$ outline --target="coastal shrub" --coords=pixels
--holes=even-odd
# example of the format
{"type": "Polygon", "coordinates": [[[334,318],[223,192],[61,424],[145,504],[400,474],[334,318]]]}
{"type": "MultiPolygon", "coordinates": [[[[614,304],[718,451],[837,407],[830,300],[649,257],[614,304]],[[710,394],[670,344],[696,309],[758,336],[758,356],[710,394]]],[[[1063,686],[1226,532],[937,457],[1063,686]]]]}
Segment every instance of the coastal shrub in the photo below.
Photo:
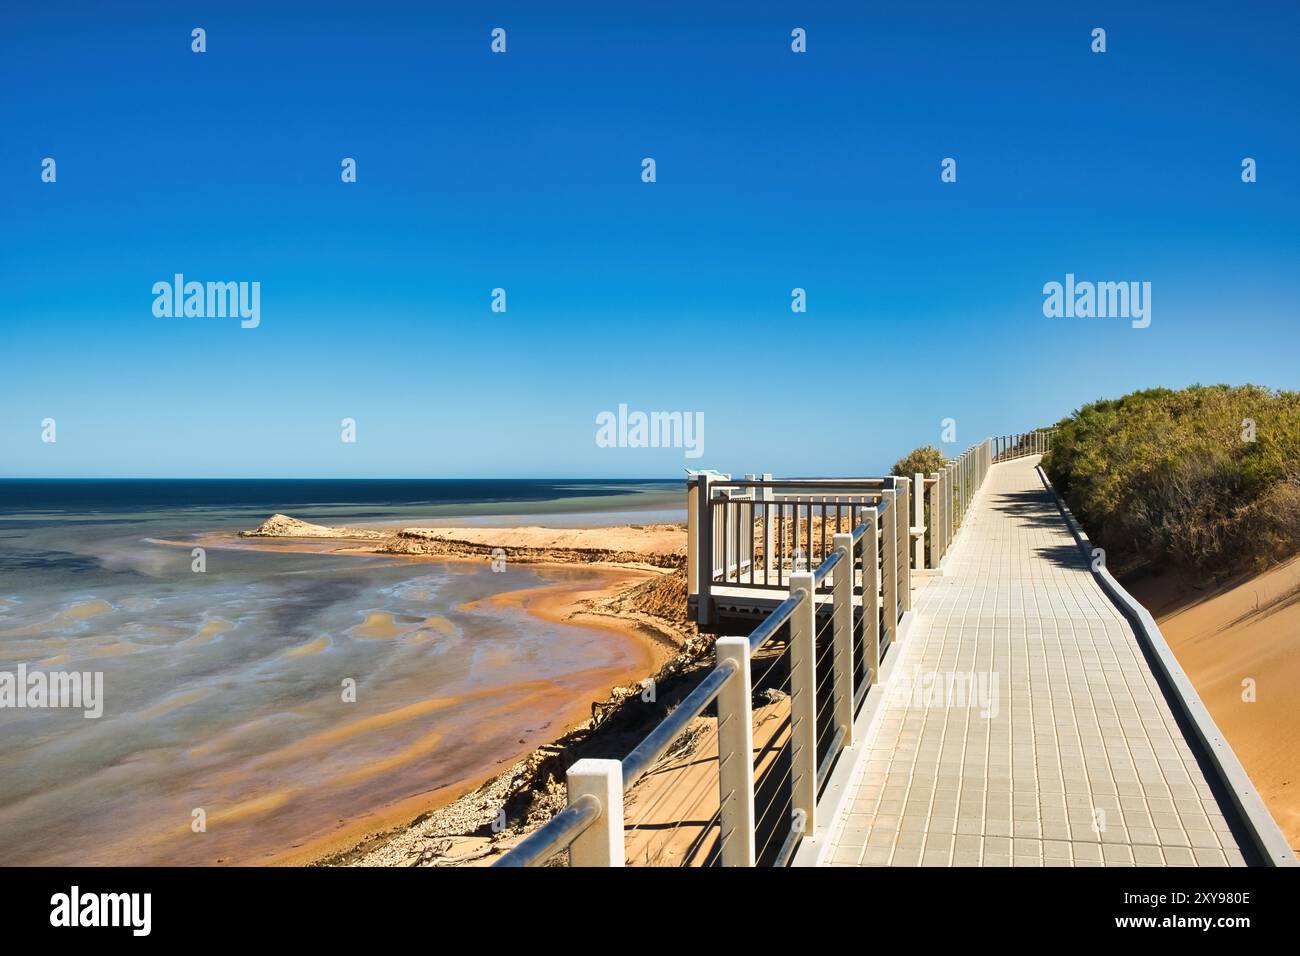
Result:
{"type": "Polygon", "coordinates": [[[1062,422],[1043,466],[1059,492],[1095,542],[1107,550],[1112,570],[1127,572],[1168,565],[1211,579],[1262,567],[1300,552],[1300,393],[1271,390],[1256,386],[1199,385],[1180,390],[1150,389],[1085,405],[1062,422]]]}
{"type": "Polygon", "coordinates": [[[928,475],[938,471],[947,464],[947,459],[939,449],[931,445],[926,445],[913,450],[894,464],[891,474],[895,476],[911,478],[918,472],[928,475]]]}

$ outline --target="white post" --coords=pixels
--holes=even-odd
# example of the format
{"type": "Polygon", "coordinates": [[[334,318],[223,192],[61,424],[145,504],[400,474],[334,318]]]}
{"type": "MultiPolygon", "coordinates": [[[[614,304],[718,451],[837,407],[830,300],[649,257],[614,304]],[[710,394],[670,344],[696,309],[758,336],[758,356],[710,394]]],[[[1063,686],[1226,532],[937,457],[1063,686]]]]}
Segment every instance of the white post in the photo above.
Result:
{"type": "Polygon", "coordinates": [[[711,504],[713,475],[700,475],[697,487],[697,517],[698,537],[696,546],[697,554],[698,594],[697,621],[701,626],[712,623],[712,610],[711,589],[715,564],[714,545],[714,518],[711,504]]]}
{"type": "Polygon", "coordinates": [[[715,644],[717,663],[734,660],[738,668],[720,689],[717,700],[720,805],[721,864],[732,867],[753,867],[756,862],[750,648],[747,637],[720,637],[715,644]]]}
{"type": "MultiPolygon", "coordinates": [[[[754,566],[755,542],[756,531],[755,527],[756,505],[761,490],[757,488],[749,488],[748,492],[750,504],[742,505],[739,510],[743,513],[745,526],[741,536],[742,560],[756,574],[754,566]]],[[[757,480],[757,476],[753,474],[745,474],[745,480],[751,481],[757,480]]]]}
{"type": "Polygon", "coordinates": [[[917,570],[922,570],[926,567],[925,544],[926,522],[924,510],[925,482],[924,474],[918,472],[913,475],[913,513],[912,522],[917,535],[914,544],[914,562],[917,570]]]}
{"type": "Polygon", "coordinates": [[[948,473],[946,482],[945,497],[945,511],[947,520],[946,539],[946,546],[951,544],[957,525],[955,513],[955,500],[954,489],[955,465],[950,465],[947,469],[948,473]]]}
{"type": "Polygon", "coordinates": [[[701,514],[698,484],[705,480],[703,476],[697,476],[688,485],[687,509],[688,553],[687,581],[688,597],[697,596],[701,593],[699,568],[701,563],[700,546],[700,526],[701,514]]]}
{"type": "MultiPolygon", "coordinates": [[[[771,504],[775,498],[774,490],[769,484],[765,484],[763,488],[764,541],[767,552],[764,556],[764,568],[772,566],[772,560],[778,551],[773,535],[774,518],[771,504]]],[[[762,480],[766,483],[770,483],[774,476],[770,473],[762,473],[762,480]]]]}
{"type": "Polygon", "coordinates": [[[815,832],[817,738],[816,717],[816,650],[815,646],[816,618],[814,575],[810,570],[791,574],[790,594],[805,592],[806,597],[792,615],[790,621],[790,638],[792,811],[798,824],[802,823],[802,833],[809,834],[815,832]]]}
{"type": "Polygon", "coordinates": [[[931,496],[930,505],[930,513],[927,525],[927,536],[929,548],[929,566],[933,569],[939,568],[942,553],[940,533],[941,519],[941,513],[939,508],[940,496],[940,472],[931,473],[932,481],[930,491],[931,496]]]}
{"type": "Polygon", "coordinates": [[[863,556],[863,609],[865,629],[864,652],[866,656],[865,667],[868,683],[874,685],[878,683],[880,652],[880,571],[878,564],[879,536],[879,510],[874,507],[871,511],[868,527],[862,538],[863,556]]]}
{"type": "Polygon", "coordinates": [[[579,797],[589,794],[597,798],[601,808],[600,816],[569,847],[570,865],[576,867],[620,867],[624,866],[623,817],[623,787],[621,763],[617,760],[584,758],[574,763],[568,770],[566,776],[568,801],[571,806],[579,797]]]}
{"type": "Polygon", "coordinates": [[[884,516],[884,558],[882,571],[884,615],[886,632],[881,634],[881,640],[891,643],[896,639],[899,606],[898,601],[899,580],[897,535],[899,527],[905,524],[898,512],[898,494],[887,490],[889,504],[884,516]]]}
{"type": "Polygon", "coordinates": [[[900,506],[895,525],[898,536],[897,544],[902,556],[898,559],[899,593],[900,614],[911,610],[911,563],[910,559],[911,523],[911,496],[910,479],[901,477],[897,479],[901,492],[895,494],[895,503],[900,506]]]}
{"type": "Polygon", "coordinates": [[[853,709],[855,694],[853,683],[855,669],[853,639],[853,602],[854,580],[853,537],[851,533],[840,533],[833,536],[834,548],[843,555],[834,571],[832,594],[833,606],[833,685],[835,721],[845,734],[842,746],[847,747],[853,745],[853,709]]]}

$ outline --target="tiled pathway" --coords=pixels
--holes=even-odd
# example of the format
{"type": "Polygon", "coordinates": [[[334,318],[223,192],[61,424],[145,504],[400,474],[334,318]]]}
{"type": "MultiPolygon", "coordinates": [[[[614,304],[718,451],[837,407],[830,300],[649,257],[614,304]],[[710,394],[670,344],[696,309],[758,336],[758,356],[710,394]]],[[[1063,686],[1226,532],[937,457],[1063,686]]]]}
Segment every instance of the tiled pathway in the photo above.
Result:
{"type": "Polygon", "coordinates": [[[827,862],[832,865],[1241,865],[1244,861],[1229,827],[1157,684],[1130,625],[1099,588],[1054,502],[1035,472],[1036,457],[995,465],[969,513],[943,571],[918,596],[914,626],[885,692],[888,696],[841,818],[833,826],[827,862]]]}

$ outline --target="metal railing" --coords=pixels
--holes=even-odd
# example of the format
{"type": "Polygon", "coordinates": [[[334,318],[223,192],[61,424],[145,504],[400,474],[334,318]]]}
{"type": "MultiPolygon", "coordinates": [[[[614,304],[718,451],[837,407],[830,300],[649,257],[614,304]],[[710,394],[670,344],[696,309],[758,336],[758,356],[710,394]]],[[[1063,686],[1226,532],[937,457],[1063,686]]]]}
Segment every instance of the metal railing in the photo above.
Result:
{"type": "Polygon", "coordinates": [[[840,754],[853,742],[853,721],[879,677],[880,663],[895,640],[907,600],[899,558],[896,498],[892,489],[872,506],[858,509],[858,526],[832,535],[826,555],[814,570],[790,570],[781,601],[749,635],[717,638],[714,665],[675,708],[622,760],[579,759],[567,771],[568,807],[497,861],[496,866],[536,866],[567,850],[571,866],[619,866],[629,862],[625,836],[638,828],[625,818],[624,802],[639,782],[653,783],[658,794],[699,789],[701,778],[712,797],[703,809],[692,799],[681,815],[702,818],[691,827],[709,832],[710,849],[694,857],[725,866],[786,865],[803,837],[816,826],[817,798],[840,754]],[[681,767],[662,771],[675,744],[700,720],[712,721],[709,740],[716,739],[716,758],[700,762],[698,749],[681,767]],[[755,691],[774,684],[773,673],[788,687],[787,715],[755,736],[755,691]],[[717,714],[704,716],[712,705],[717,714]]]}
{"type": "Polygon", "coordinates": [[[1057,429],[1052,427],[990,439],[993,444],[993,462],[999,462],[1033,455],[1046,454],[1050,449],[1057,429]]]}
{"type": "Polygon", "coordinates": [[[727,866],[786,865],[805,834],[815,832],[818,796],[843,750],[853,744],[855,718],[879,679],[880,667],[911,605],[911,568],[937,568],[994,461],[1045,452],[1051,445],[1051,429],[981,441],[931,476],[854,479],[781,479],[702,474],[688,481],[688,590],[701,625],[709,624],[716,589],[771,595],[776,602],[747,636],[721,636],[715,642],[715,663],[680,702],[623,760],[581,758],[566,771],[567,807],[496,862],[496,866],[542,866],[566,850],[570,866],[615,866],[673,858],[727,866]],[[628,849],[642,831],[665,834],[656,843],[628,849]],[[625,796],[642,819],[628,823],[625,796]],[[769,702],[755,706],[755,692],[769,694],[769,702]],[[753,723],[760,709],[778,717],[753,723]],[[674,756],[685,740],[687,760],[674,756]],[[653,791],[642,801],[638,783],[653,791]]]}

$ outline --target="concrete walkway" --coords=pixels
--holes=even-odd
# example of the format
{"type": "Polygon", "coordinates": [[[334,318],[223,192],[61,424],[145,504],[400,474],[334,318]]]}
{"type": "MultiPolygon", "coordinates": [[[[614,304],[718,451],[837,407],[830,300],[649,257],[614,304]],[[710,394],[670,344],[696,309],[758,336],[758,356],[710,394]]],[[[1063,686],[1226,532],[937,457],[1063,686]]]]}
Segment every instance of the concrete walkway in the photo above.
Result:
{"type": "Polygon", "coordinates": [[[872,727],[841,818],[832,825],[825,862],[831,865],[1243,865],[1237,842],[1164,697],[1129,624],[1098,586],[1054,502],[1035,472],[1037,457],[994,465],[939,576],[918,595],[912,631],[899,649],[903,655],[886,685],[884,706],[872,727]]]}

